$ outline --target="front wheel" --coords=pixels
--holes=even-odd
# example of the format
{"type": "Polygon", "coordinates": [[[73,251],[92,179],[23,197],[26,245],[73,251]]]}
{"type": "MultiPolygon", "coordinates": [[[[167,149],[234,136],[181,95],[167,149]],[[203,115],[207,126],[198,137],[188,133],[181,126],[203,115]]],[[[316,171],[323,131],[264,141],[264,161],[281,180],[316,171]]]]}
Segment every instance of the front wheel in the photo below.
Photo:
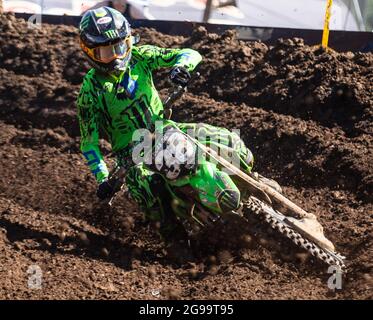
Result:
{"type": "Polygon", "coordinates": [[[256,198],[251,196],[244,204],[243,211],[243,215],[248,218],[253,214],[260,217],[262,221],[266,222],[273,228],[290,240],[296,245],[304,249],[318,259],[329,265],[336,266],[343,268],[345,267],[344,260],[345,258],[341,255],[328,249],[322,247],[297,230],[287,222],[286,216],[272,208],[263,202],[256,198]]]}

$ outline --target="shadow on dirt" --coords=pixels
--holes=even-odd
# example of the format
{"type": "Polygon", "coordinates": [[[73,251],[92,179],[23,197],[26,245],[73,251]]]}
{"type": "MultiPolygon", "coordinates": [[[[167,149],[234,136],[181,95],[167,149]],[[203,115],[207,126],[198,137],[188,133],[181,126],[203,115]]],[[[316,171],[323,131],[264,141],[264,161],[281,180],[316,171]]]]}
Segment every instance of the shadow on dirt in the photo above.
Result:
{"type": "MultiPolygon", "coordinates": [[[[273,272],[266,267],[260,252],[264,249],[277,265],[282,265],[286,263],[297,265],[294,269],[302,273],[308,268],[309,256],[306,252],[301,253],[286,239],[281,239],[272,233],[267,237],[268,230],[263,230],[263,226],[253,225],[253,229],[248,233],[247,228],[241,228],[237,234],[236,223],[227,228],[218,227],[208,232],[189,248],[186,240],[183,244],[176,241],[163,246],[146,248],[137,246],[132,243],[132,239],[114,239],[109,235],[100,235],[70,224],[68,236],[63,230],[55,233],[37,230],[29,226],[25,226],[17,222],[12,222],[3,216],[0,220],[0,228],[7,230],[7,240],[17,250],[27,253],[38,251],[45,251],[51,254],[73,255],[80,258],[84,257],[107,262],[127,271],[132,270],[134,261],[138,261],[142,264],[151,264],[158,263],[164,267],[181,268],[191,265],[203,265],[203,271],[192,277],[196,280],[201,280],[211,274],[224,272],[232,262],[251,270],[259,270],[269,274],[273,272]]],[[[320,270],[326,269],[321,264],[313,261],[312,274],[318,274],[320,270]]]]}
{"type": "Polygon", "coordinates": [[[75,226],[71,226],[77,233],[77,235],[70,235],[66,236],[63,232],[56,234],[44,231],[39,231],[27,226],[17,223],[12,222],[5,218],[0,218],[0,227],[7,230],[7,239],[16,249],[24,251],[47,251],[53,255],[57,254],[72,255],[79,257],[87,257],[112,263],[116,266],[126,270],[131,270],[133,260],[138,260],[144,262],[152,263],[156,262],[164,264],[165,260],[157,256],[157,253],[152,250],[139,250],[129,242],[125,243],[116,239],[112,239],[106,235],[99,235],[82,229],[75,226]]]}

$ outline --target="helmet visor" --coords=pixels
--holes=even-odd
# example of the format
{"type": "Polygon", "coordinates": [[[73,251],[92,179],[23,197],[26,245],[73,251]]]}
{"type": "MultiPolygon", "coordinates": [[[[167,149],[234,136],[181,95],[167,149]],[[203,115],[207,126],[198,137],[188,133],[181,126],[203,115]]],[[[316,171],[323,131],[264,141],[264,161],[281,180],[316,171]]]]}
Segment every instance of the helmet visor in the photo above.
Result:
{"type": "Polygon", "coordinates": [[[115,59],[122,59],[126,57],[130,53],[131,49],[131,37],[128,37],[116,43],[111,45],[97,47],[92,49],[89,49],[86,51],[91,58],[96,61],[104,63],[109,63],[115,59]]]}

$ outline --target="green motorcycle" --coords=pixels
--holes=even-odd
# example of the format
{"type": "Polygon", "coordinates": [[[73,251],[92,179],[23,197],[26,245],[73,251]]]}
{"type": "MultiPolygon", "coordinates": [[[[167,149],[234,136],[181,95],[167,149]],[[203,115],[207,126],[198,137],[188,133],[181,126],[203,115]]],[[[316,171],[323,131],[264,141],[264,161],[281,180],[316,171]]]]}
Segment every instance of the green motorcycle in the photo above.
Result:
{"type": "MultiPolygon", "coordinates": [[[[324,235],[322,227],[314,215],[305,211],[292,202],[283,195],[279,186],[268,184],[265,178],[257,174],[242,170],[238,162],[232,161],[232,151],[225,145],[219,146],[218,150],[205,143],[181,129],[171,120],[172,110],[169,106],[185,92],[186,88],[177,86],[164,102],[166,112],[164,121],[150,135],[151,147],[142,153],[146,169],[161,175],[164,179],[169,196],[169,207],[176,218],[183,226],[191,240],[215,224],[230,220],[232,215],[248,224],[253,216],[268,225],[298,246],[329,265],[344,267],[344,257],[336,252],[334,246],[324,235]]],[[[116,168],[111,177],[122,181],[126,173],[123,168],[116,168]]]]}

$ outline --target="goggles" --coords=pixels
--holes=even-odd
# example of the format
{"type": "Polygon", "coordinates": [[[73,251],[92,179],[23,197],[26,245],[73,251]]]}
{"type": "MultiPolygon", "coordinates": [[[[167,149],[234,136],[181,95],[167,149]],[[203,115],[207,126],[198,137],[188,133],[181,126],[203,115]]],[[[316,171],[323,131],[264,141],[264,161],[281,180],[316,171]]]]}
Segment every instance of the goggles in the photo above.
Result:
{"type": "Polygon", "coordinates": [[[105,46],[101,46],[93,48],[92,49],[87,47],[81,41],[81,46],[84,52],[92,59],[98,62],[105,63],[109,63],[115,59],[122,59],[130,54],[132,42],[132,38],[130,36],[114,44],[105,46]]]}

